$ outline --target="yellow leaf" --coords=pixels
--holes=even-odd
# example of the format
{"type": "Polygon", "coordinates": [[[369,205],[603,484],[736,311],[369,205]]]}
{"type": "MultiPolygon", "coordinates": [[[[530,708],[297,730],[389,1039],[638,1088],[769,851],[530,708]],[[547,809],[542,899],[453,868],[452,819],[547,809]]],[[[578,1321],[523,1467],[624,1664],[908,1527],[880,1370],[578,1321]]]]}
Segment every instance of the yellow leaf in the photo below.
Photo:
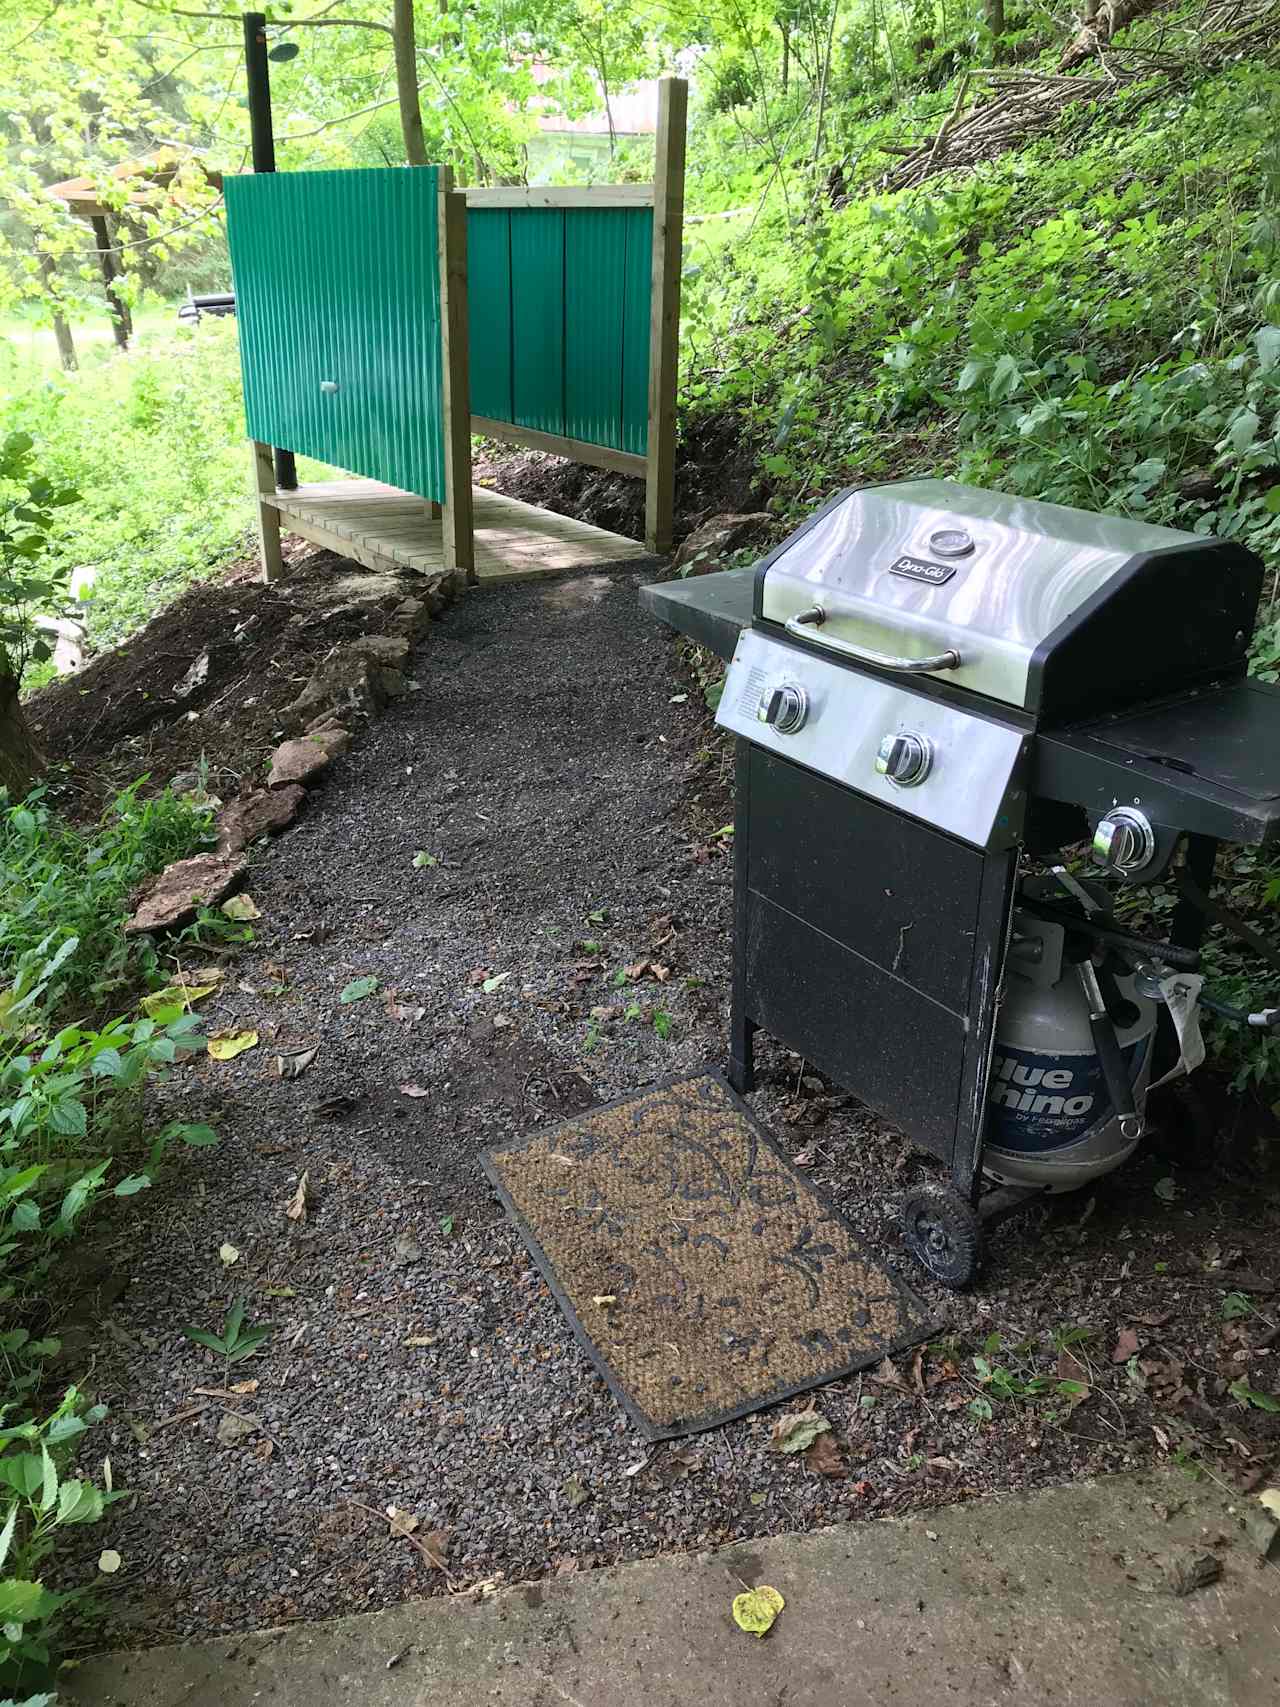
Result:
{"type": "Polygon", "coordinates": [[[98,1567],[103,1574],[114,1574],[120,1570],[123,1561],[119,1552],[113,1549],[106,1549],[100,1555],[98,1567]]]}
{"type": "Polygon", "coordinates": [[[761,1638],[765,1637],[785,1603],[783,1596],[775,1589],[765,1584],[735,1597],[732,1604],[732,1612],[735,1621],[740,1628],[761,1638]]]}
{"type": "Polygon", "coordinates": [[[219,1037],[210,1037],[207,1046],[209,1055],[216,1060],[230,1060],[247,1050],[256,1047],[259,1041],[258,1032],[250,1030],[219,1037]]]}
{"type": "Polygon", "coordinates": [[[175,1007],[179,1009],[189,1008],[212,993],[218,987],[216,982],[200,984],[179,980],[162,990],[144,997],[140,1005],[149,1018],[157,1018],[165,1009],[175,1007]]]}
{"type": "Polygon", "coordinates": [[[1280,1488],[1268,1488],[1257,1496],[1260,1504],[1273,1516],[1280,1520],[1280,1488]]]}
{"type": "Polygon", "coordinates": [[[259,910],[249,895],[240,894],[222,903],[221,909],[227,917],[239,920],[258,919],[261,915],[259,910]]]}

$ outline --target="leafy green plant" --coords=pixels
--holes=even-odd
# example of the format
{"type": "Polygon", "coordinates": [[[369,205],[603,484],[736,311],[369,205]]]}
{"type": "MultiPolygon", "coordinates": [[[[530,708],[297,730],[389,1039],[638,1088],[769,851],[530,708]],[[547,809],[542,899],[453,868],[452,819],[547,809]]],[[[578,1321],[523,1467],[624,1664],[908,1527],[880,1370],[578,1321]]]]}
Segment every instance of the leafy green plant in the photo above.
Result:
{"type": "Polygon", "coordinates": [[[1254,1408],[1270,1414],[1280,1414],[1280,1398],[1254,1389],[1243,1377],[1230,1384],[1227,1390],[1231,1397],[1247,1408],[1254,1408]]]}
{"type": "Polygon", "coordinates": [[[0,1538],[0,1683],[13,1689],[52,1682],[53,1644],[61,1617],[86,1591],[52,1591],[41,1581],[41,1573],[62,1529],[100,1521],[108,1505],[123,1496],[111,1486],[109,1463],[104,1466],[104,1488],[82,1477],[62,1475],[73,1441],[106,1416],[105,1406],[88,1406],[73,1386],[49,1415],[0,1429],[0,1508],[5,1512],[0,1538]]]}
{"type": "Polygon", "coordinates": [[[37,626],[37,616],[51,610],[67,593],[68,574],[64,568],[47,566],[54,512],[76,502],[80,494],[70,485],[61,484],[36,471],[33,437],[19,430],[0,439],[0,672],[21,682],[30,662],[42,662],[51,656],[51,648],[37,626]]]}
{"type": "Polygon", "coordinates": [[[145,777],[117,796],[98,824],[85,831],[62,822],[49,805],[45,789],[34,790],[21,805],[5,806],[0,795],[0,964],[10,971],[10,990],[0,993],[0,1022],[37,969],[44,982],[42,1000],[50,1009],[73,1000],[97,1001],[126,982],[154,971],[155,952],[150,942],[126,939],[120,930],[131,892],[141,879],[211,840],[211,812],[193,807],[166,790],[149,799],[140,796],[145,777]]]}
{"type": "Polygon", "coordinates": [[[194,1325],[185,1326],[182,1331],[187,1337],[222,1357],[226,1366],[231,1366],[255,1354],[270,1336],[273,1330],[270,1326],[245,1324],[246,1300],[242,1297],[235,1301],[225,1316],[221,1335],[216,1335],[194,1325]]]}

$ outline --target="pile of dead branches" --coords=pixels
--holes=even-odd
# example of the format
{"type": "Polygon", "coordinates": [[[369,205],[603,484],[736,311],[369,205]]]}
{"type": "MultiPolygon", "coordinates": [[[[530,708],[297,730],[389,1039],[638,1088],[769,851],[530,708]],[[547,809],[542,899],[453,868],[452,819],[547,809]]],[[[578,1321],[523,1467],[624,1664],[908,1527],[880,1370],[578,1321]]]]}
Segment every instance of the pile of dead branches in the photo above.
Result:
{"type": "Polygon", "coordinates": [[[1245,58],[1274,63],[1280,56],[1280,0],[1211,0],[1194,21],[1174,26],[1158,17],[1148,17],[1140,38],[1117,45],[1111,35],[1134,19],[1140,7],[1125,0],[1094,0],[1091,12],[1065,50],[1055,73],[1011,69],[971,70],[961,77],[953,106],[935,135],[920,143],[885,150],[903,156],[901,163],[884,176],[880,187],[894,191],[918,186],[939,172],[970,168],[1022,145],[1053,126],[1067,107],[1079,102],[1098,102],[1137,82],[1151,82],[1153,98],[1165,86],[1245,58]]]}

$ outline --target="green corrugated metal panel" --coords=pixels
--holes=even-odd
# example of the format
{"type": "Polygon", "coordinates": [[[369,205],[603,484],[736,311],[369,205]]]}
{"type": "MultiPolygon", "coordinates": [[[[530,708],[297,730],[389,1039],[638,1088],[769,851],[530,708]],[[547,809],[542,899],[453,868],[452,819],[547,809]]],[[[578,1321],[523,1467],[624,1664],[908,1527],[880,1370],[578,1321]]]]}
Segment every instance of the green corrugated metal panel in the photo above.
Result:
{"type": "Polygon", "coordinates": [[[647,454],[648,390],[653,212],[651,208],[621,209],[626,235],[623,287],[623,347],[621,401],[621,425],[616,447],[639,455],[647,454]]]}
{"type": "Polygon", "coordinates": [[[628,210],[579,208],[565,211],[565,432],[568,437],[617,448],[620,444],[623,367],[623,292],[626,227],[615,215],[628,210]]]}
{"type": "Polygon", "coordinates": [[[247,425],[250,436],[441,502],[444,496],[436,167],[255,174],[226,180],[228,231],[237,299],[247,425]]]}
{"type": "Polygon", "coordinates": [[[564,212],[558,209],[521,209],[514,212],[511,221],[512,330],[514,424],[557,435],[564,434],[564,212]]]}
{"type": "Polygon", "coordinates": [[[511,223],[508,209],[475,207],[468,210],[468,293],[471,408],[472,414],[510,423],[514,418],[512,378],[511,223]]]}

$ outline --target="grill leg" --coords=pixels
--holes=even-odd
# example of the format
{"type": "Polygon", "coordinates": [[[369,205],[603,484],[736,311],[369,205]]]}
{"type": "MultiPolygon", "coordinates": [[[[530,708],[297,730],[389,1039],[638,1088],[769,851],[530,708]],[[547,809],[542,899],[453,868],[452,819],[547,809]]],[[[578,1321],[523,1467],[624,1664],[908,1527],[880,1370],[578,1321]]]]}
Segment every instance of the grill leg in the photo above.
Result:
{"type": "MultiPolygon", "coordinates": [[[[1219,843],[1215,838],[1197,834],[1188,834],[1184,861],[1186,873],[1206,895],[1211,892],[1219,843]]],[[[1184,897],[1177,902],[1171,921],[1169,936],[1172,943],[1180,947],[1197,949],[1202,945],[1208,922],[1203,914],[1184,897]]],[[[1167,1010],[1162,1005],[1158,1014],[1157,1032],[1153,1052],[1152,1079],[1161,1078],[1178,1060],[1178,1045],[1175,1031],[1167,1010]]]]}

